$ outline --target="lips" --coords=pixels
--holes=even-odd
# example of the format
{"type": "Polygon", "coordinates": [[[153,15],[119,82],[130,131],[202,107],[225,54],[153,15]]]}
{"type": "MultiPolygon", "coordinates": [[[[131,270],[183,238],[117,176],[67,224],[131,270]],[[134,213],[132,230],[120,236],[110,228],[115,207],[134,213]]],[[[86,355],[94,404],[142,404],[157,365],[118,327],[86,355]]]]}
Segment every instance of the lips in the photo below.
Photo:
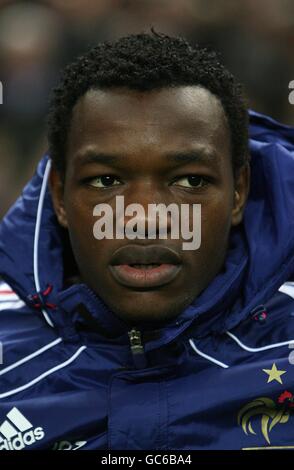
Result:
{"type": "Polygon", "coordinates": [[[116,250],[112,256],[109,268],[116,281],[124,286],[138,288],[147,288],[158,287],[170,283],[177,275],[181,268],[181,258],[175,251],[167,247],[155,245],[144,246],[132,245],[127,245],[116,250]]]}

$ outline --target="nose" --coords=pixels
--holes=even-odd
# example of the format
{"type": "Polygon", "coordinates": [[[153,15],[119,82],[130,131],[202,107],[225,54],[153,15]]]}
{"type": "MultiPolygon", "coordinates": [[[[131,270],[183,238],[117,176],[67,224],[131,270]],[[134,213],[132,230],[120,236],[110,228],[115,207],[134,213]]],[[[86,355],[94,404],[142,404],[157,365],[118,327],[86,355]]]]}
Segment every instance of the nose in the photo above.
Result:
{"type": "Polygon", "coordinates": [[[149,181],[142,181],[133,184],[123,195],[124,211],[123,215],[121,212],[116,214],[116,223],[124,227],[124,232],[127,237],[132,239],[132,233],[136,233],[136,238],[152,239],[168,237],[171,231],[172,218],[176,216],[177,209],[175,204],[168,193],[168,189],[160,186],[149,181]]]}

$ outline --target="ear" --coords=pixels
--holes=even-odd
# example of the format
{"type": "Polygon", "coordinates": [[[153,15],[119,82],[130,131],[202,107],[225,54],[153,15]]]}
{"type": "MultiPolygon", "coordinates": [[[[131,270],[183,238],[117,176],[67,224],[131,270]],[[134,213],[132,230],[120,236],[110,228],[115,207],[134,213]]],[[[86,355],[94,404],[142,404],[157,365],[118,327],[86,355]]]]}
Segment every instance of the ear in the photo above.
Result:
{"type": "Polygon", "coordinates": [[[242,220],[245,207],[249,191],[250,183],[250,167],[249,163],[244,164],[238,171],[235,178],[234,203],[232,213],[232,225],[235,226],[239,224],[242,220]]]}
{"type": "Polygon", "coordinates": [[[64,206],[64,182],[59,172],[54,165],[52,165],[50,175],[49,182],[49,186],[51,193],[54,210],[58,220],[59,224],[65,228],[68,226],[67,221],[66,212],[64,206]]]}

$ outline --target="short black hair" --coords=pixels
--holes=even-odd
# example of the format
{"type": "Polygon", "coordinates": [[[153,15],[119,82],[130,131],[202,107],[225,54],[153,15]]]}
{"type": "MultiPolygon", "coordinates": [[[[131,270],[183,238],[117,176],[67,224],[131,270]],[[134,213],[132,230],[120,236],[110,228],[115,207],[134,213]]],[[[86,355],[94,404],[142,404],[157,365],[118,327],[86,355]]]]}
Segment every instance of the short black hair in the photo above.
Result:
{"type": "Polygon", "coordinates": [[[53,90],[48,117],[48,133],[49,153],[57,169],[64,175],[67,138],[70,125],[73,107],[79,99],[90,89],[107,89],[115,87],[125,87],[136,90],[145,91],[163,88],[191,85],[204,87],[217,97],[221,102],[227,118],[231,133],[232,162],[234,174],[249,160],[248,143],[248,111],[242,88],[235,78],[224,66],[220,61],[217,53],[198,46],[192,46],[184,39],[180,37],[173,37],[153,31],[152,32],[126,36],[113,42],[103,42],[92,48],[65,68],[59,85],[53,90]]]}

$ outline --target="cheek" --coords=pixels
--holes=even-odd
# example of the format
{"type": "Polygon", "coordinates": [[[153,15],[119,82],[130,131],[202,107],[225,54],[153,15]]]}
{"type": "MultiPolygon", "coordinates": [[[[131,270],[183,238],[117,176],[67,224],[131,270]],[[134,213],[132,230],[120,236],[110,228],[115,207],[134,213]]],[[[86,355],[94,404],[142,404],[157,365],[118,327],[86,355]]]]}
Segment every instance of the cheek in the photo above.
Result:
{"type": "Polygon", "coordinates": [[[90,271],[93,266],[101,265],[104,256],[107,250],[106,240],[98,240],[94,237],[93,230],[95,219],[92,208],[73,203],[67,210],[68,230],[73,252],[77,263],[81,270],[86,266],[90,271]]]}
{"type": "Polygon", "coordinates": [[[202,216],[201,220],[204,233],[205,232],[214,232],[216,236],[218,232],[226,231],[230,228],[231,224],[231,218],[232,214],[231,207],[225,204],[220,203],[210,207],[202,207],[202,216]]]}
{"type": "Polygon", "coordinates": [[[225,196],[223,198],[219,198],[212,203],[213,204],[202,205],[201,222],[201,245],[200,250],[209,250],[211,255],[216,256],[226,248],[231,226],[232,206],[229,200],[228,201],[225,196]]]}
{"type": "Polygon", "coordinates": [[[230,204],[225,204],[218,200],[211,204],[202,204],[201,229],[201,244],[199,249],[184,255],[187,263],[189,274],[187,284],[187,289],[191,279],[192,281],[192,294],[194,291],[194,284],[205,288],[217,274],[221,269],[225,259],[231,224],[231,208],[230,204]]]}

